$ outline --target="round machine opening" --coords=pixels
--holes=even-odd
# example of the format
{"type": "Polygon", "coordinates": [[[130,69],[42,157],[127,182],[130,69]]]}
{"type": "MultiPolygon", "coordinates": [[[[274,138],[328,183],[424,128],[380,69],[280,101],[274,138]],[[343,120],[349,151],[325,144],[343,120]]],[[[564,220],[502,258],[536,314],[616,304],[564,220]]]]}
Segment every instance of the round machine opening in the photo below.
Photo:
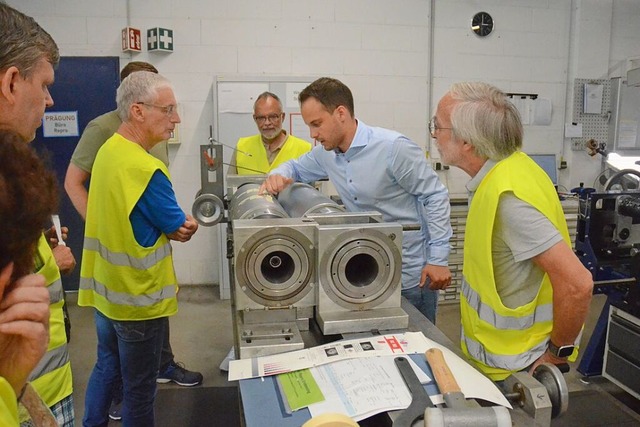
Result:
{"type": "Polygon", "coordinates": [[[272,283],[279,284],[285,282],[291,278],[295,271],[295,265],[293,258],[285,252],[281,251],[274,251],[265,256],[261,263],[260,270],[265,279],[272,283]]]}
{"type": "Polygon", "coordinates": [[[356,287],[365,287],[370,285],[375,280],[379,272],[377,261],[371,255],[365,254],[357,254],[347,261],[345,268],[345,276],[350,284],[356,287]]]}

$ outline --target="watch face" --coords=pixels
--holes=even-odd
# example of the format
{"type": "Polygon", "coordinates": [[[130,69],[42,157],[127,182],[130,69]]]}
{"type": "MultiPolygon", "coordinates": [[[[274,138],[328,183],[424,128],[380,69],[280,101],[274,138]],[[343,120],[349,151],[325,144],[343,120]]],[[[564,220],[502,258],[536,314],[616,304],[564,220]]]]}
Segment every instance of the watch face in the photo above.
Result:
{"type": "Polygon", "coordinates": [[[561,358],[565,358],[570,356],[573,352],[574,348],[575,347],[571,345],[569,346],[562,346],[558,349],[557,356],[561,358]]]}
{"type": "Polygon", "coordinates": [[[491,33],[494,25],[493,20],[490,14],[486,12],[477,12],[472,19],[471,26],[472,31],[481,37],[485,37],[491,33]]]}

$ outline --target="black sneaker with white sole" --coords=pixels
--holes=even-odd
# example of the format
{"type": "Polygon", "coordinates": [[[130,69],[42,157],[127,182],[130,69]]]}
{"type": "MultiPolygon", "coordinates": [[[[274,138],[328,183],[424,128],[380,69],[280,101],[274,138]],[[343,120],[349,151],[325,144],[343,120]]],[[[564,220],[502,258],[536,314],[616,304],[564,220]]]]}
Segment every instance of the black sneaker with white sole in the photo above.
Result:
{"type": "Polygon", "coordinates": [[[120,421],[122,418],[122,402],[117,403],[113,402],[112,403],[109,409],[109,417],[111,420],[120,421]]]}
{"type": "Polygon", "coordinates": [[[201,373],[187,370],[183,364],[174,362],[169,365],[169,366],[164,372],[160,373],[157,379],[157,383],[162,384],[173,382],[181,386],[190,387],[202,384],[203,380],[203,377],[201,373]]]}

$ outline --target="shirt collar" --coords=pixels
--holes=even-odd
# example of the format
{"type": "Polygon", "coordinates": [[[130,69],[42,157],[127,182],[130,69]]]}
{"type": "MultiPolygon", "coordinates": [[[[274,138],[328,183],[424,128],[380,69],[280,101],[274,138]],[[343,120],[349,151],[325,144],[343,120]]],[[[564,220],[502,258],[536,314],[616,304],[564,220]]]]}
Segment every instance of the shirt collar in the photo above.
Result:
{"type": "Polygon", "coordinates": [[[261,140],[267,152],[274,152],[279,149],[284,145],[287,140],[289,136],[286,131],[283,128],[282,132],[285,136],[285,137],[282,141],[278,143],[272,144],[265,142],[261,137],[261,140]]]}
{"type": "Polygon", "coordinates": [[[347,152],[343,153],[337,148],[333,150],[337,154],[346,154],[354,149],[357,151],[368,144],[369,138],[366,137],[368,126],[364,123],[357,119],[356,120],[357,127],[353,139],[347,152]]]}
{"type": "Polygon", "coordinates": [[[478,172],[471,180],[467,182],[466,187],[469,193],[474,193],[477,189],[479,185],[484,178],[487,174],[497,163],[495,160],[488,159],[481,168],[478,172]]]}

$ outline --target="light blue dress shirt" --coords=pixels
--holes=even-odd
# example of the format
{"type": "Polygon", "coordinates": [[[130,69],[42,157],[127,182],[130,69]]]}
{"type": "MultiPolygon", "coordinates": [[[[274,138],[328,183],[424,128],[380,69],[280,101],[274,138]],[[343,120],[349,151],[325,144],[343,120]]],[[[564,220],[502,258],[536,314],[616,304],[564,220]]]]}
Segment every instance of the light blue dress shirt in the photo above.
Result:
{"type": "Polygon", "coordinates": [[[312,151],[273,170],[270,174],[278,174],[302,182],[310,182],[328,177],[336,188],[345,206],[348,211],[377,211],[381,213],[385,221],[421,225],[421,231],[408,231],[403,233],[403,253],[402,288],[409,289],[419,285],[422,268],[427,264],[446,266],[450,249],[449,240],[452,235],[448,192],[426,160],[422,151],[416,144],[398,132],[369,126],[359,120],[355,137],[346,153],[338,151],[327,151],[321,146],[314,147],[312,151]]]}

